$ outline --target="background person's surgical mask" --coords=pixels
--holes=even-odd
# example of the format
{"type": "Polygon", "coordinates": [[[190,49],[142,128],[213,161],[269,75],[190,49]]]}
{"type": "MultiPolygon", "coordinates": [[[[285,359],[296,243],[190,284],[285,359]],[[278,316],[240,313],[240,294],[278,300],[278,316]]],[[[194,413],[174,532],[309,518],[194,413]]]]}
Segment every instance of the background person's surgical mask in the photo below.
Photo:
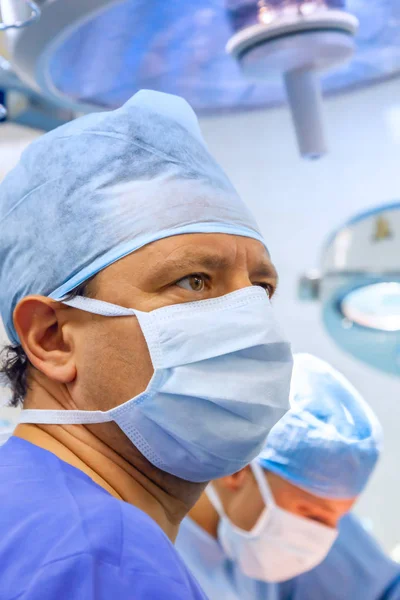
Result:
{"type": "Polygon", "coordinates": [[[210,500],[221,517],[218,529],[218,538],[224,550],[229,558],[237,563],[244,574],[251,578],[268,582],[280,582],[288,580],[317,566],[327,555],[337,536],[337,530],[296,515],[277,506],[262,468],[257,462],[253,462],[251,466],[266,507],[255,525],[251,531],[245,531],[235,526],[226,515],[221,502],[212,484],[208,486],[206,491],[210,500]]]}
{"type": "Polygon", "coordinates": [[[155,466],[182,479],[195,482],[203,482],[236,472],[245,466],[260,452],[269,431],[288,409],[292,358],[290,347],[282,335],[275,321],[270,301],[262,288],[253,286],[213,299],[168,306],[148,312],[125,308],[93,299],[78,297],[64,302],[70,306],[107,317],[131,316],[137,318],[146,341],[155,372],[144,392],[109,411],[41,410],[22,410],[20,422],[50,424],[88,424],[114,421],[145,457],[155,466]]]}

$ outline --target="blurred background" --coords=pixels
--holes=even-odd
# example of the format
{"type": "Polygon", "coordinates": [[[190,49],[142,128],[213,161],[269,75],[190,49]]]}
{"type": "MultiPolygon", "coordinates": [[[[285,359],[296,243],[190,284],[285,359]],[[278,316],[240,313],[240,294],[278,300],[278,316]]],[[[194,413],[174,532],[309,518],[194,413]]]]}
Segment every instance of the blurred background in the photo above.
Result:
{"type": "MultiPolygon", "coordinates": [[[[211,150],[257,217],[280,275],[279,289],[273,303],[295,351],[308,351],[328,361],[347,376],[368,401],[381,420],[385,435],[385,453],[370,485],[355,509],[390,553],[400,544],[400,467],[400,293],[397,288],[400,276],[400,1],[247,0],[91,1],[58,0],[37,2],[0,0],[2,30],[0,37],[0,102],[4,107],[0,131],[0,180],[12,168],[29,142],[54,127],[85,112],[117,107],[138,89],[145,87],[179,94],[188,99],[200,115],[203,132],[211,150]],[[348,311],[344,304],[349,292],[367,289],[367,294],[348,311]],[[373,287],[382,282],[388,285],[382,288],[373,287]]],[[[6,407],[8,389],[0,387],[0,429],[17,420],[17,410],[6,407]]],[[[7,344],[4,329],[0,328],[0,345],[7,344]]]]}

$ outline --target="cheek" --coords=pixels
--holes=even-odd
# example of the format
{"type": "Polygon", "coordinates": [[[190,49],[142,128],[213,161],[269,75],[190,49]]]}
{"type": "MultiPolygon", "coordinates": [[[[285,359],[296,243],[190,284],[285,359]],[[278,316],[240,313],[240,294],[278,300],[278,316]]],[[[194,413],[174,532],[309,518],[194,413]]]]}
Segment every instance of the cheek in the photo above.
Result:
{"type": "Polygon", "coordinates": [[[265,508],[265,505],[257,486],[249,485],[237,493],[236,497],[232,502],[230,508],[230,514],[227,515],[235,525],[245,531],[249,531],[254,527],[265,508]]]}
{"type": "Polygon", "coordinates": [[[337,526],[342,518],[349,512],[350,512],[355,503],[356,499],[352,499],[354,500],[338,502],[337,504],[333,503],[332,509],[336,512],[335,526],[337,526]]]}
{"type": "Polygon", "coordinates": [[[80,337],[77,352],[77,377],[74,386],[74,398],[87,410],[108,410],[127,401],[145,390],[153,374],[153,369],[146,342],[136,319],[112,319],[91,324],[80,337]]]}

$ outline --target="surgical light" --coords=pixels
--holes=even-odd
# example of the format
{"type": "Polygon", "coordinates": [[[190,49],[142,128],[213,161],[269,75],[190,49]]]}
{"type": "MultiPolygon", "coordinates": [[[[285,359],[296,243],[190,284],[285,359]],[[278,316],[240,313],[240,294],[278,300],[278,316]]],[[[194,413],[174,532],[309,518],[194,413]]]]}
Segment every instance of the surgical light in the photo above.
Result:
{"type": "MultiPolygon", "coordinates": [[[[330,0],[259,0],[252,14],[247,10],[242,12],[242,19],[234,21],[235,32],[227,44],[227,50],[238,62],[244,75],[253,80],[267,79],[272,72],[279,72],[283,75],[289,104],[293,119],[300,151],[303,156],[311,159],[318,158],[327,152],[323,126],[321,89],[319,79],[320,72],[336,68],[351,59],[355,49],[354,38],[358,25],[357,19],[344,10],[337,8],[337,1],[331,6],[330,0]]],[[[231,6],[237,5],[237,0],[231,0],[231,6]]]]}
{"type": "MultiPolygon", "coordinates": [[[[302,155],[311,158],[321,156],[327,149],[323,129],[321,92],[332,94],[387,80],[400,72],[398,0],[239,0],[184,0],[177,2],[157,0],[36,0],[42,17],[29,27],[7,30],[6,35],[8,61],[22,82],[51,101],[78,113],[119,107],[141,88],[163,91],[184,96],[199,114],[217,114],[221,112],[277,107],[289,100],[302,155]]],[[[0,0],[0,6],[8,22],[7,12],[18,11],[20,22],[32,15],[25,0],[0,0]],[[19,15],[24,5],[26,15],[19,15]]]]}
{"type": "Polygon", "coordinates": [[[382,371],[400,376],[400,201],[392,204],[382,206],[356,216],[333,234],[328,241],[322,253],[321,269],[318,281],[315,272],[302,277],[300,281],[300,296],[302,300],[318,299],[321,304],[323,323],[328,333],[338,346],[360,360],[382,371]]]}
{"type": "Polygon", "coordinates": [[[361,326],[367,328],[379,331],[400,331],[400,283],[394,282],[388,282],[384,283],[376,283],[358,288],[346,295],[341,304],[341,310],[344,315],[349,321],[361,326]]]}
{"type": "Polygon", "coordinates": [[[2,21],[0,23],[0,31],[6,31],[10,29],[19,29],[24,28],[36,22],[40,18],[41,12],[37,2],[30,0],[21,0],[12,3],[8,2],[0,4],[2,21]]]}

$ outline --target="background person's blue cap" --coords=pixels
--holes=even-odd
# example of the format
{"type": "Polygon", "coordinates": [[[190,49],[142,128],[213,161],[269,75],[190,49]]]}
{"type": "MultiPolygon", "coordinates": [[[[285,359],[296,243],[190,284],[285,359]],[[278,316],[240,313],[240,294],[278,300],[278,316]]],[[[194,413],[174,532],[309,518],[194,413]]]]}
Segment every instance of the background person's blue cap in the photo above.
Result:
{"type": "Polygon", "coordinates": [[[296,354],[294,358],[294,365],[290,396],[290,410],[272,429],[267,439],[265,448],[258,458],[261,466],[311,493],[322,497],[340,499],[354,498],[360,494],[366,485],[380,455],[382,444],[382,429],[372,410],[353,386],[338,372],[325,362],[309,354],[296,354]]]}
{"type": "Polygon", "coordinates": [[[30,294],[40,294],[59,299],[98,272],[114,262],[151,242],[174,235],[189,233],[224,233],[245,236],[264,241],[252,216],[221,169],[210,154],[202,137],[196,115],[184,99],[163,93],[141,90],[118,110],[87,115],[63,126],[39,138],[26,149],[17,165],[0,184],[0,313],[10,340],[18,342],[12,319],[14,308],[21,299],[30,294]]]}

